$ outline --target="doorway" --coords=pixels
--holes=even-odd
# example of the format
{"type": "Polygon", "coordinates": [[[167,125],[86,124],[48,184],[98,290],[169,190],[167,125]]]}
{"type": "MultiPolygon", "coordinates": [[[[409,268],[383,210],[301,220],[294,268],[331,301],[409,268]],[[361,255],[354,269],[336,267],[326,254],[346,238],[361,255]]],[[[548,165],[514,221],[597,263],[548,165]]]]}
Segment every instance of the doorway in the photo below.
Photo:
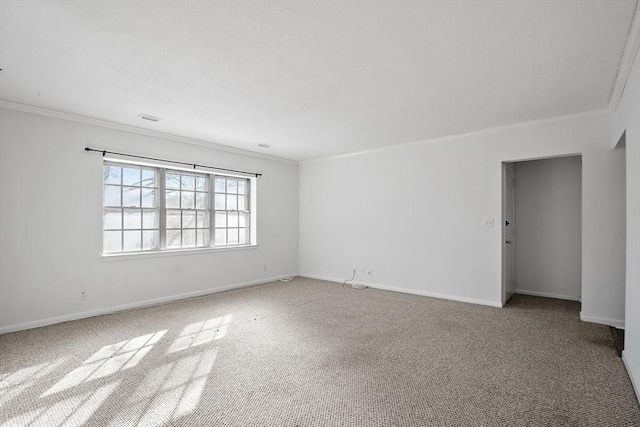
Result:
{"type": "Polygon", "coordinates": [[[569,156],[543,159],[528,160],[503,164],[503,218],[502,227],[503,269],[502,302],[504,306],[514,294],[521,294],[579,301],[581,297],[582,243],[581,221],[582,213],[582,165],[581,156],[569,156]]]}

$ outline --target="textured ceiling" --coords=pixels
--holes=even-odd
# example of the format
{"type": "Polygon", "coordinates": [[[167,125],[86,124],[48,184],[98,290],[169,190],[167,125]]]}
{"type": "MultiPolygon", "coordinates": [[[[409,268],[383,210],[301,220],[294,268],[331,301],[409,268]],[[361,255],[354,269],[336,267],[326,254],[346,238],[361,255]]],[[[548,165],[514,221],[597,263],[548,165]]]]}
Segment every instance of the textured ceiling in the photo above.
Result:
{"type": "Polygon", "coordinates": [[[272,1],[259,2],[223,1],[54,1],[0,0],[0,99],[153,130],[296,160],[310,159],[581,112],[607,108],[637,5],[637,1],[372,1],[368,2],[272,1]],[[145,122],[136,117],[144,113],[164,118],[160,123],[145,122]],[[274,145],[268,151],[255,146],[261,142],[274,145]]]}

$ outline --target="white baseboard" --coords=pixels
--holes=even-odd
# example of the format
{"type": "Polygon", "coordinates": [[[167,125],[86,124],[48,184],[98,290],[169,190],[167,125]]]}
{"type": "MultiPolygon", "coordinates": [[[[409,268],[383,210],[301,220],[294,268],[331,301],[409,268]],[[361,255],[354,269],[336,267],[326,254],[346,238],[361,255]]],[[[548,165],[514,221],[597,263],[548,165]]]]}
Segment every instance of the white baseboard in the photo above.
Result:
{"type": "MultiPolygon", "coordinates": [[[[354,280],[348,280],[349,284],[364,285],[368,287],[377,289],[416,295],[461,302],[488,306],[501,308],[502,304],[498,301],[492,301],[470,298],[455,296],[444,294],[421,291],[407,288],[403,288],[372,283],[354,280]]],[[[340,283],[344,283],[346,279],[335,278],[310,274],[306,274],[300,273],[299,276],[309,278],[340,283]]]]}
{"type": "Polygon", "coordinates": [[[583,312],[580,312],[580,320],[586,322],[601,324],[605,325],[612,326],[619,329],[625,329],[625,324],[624,320],[620,320],[598,317],[585,315],[583,312]]]}
{"type": "Polygon", "coordinates": [[[120,312],[128,310],[149,307],[182,300],[214,294],[274,282],[286,277],[298,276],[296,273],[268,278],[260,279],[253,281],[245,282],[214,288],[157,298],[93,310],[75,313],[43,319],[0,327],[0,335],[13,332],[45,326],[70,321],[92,317],[120,312]]]}
{"type": "Polygon", "coordinates": [[[637,397],[640,401],[640,372],[633,371],[632,364],[627,360],[626,353],[623,349],[622,355],[622,359],[633,387],[637,397]]]}
{"type": "Polygon", "coordinates": [[[579,301],[582,299],[579,297],[571,296],[551,293],[516,289],[514,293],[518,294],[543,297],[559,299],[573,301],[579,301]]]}

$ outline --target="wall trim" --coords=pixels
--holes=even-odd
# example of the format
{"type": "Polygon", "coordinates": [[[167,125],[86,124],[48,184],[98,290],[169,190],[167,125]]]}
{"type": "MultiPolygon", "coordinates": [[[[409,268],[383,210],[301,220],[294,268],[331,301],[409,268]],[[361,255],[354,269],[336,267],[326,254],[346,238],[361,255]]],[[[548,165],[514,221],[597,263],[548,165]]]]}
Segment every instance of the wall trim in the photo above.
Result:
{"type": "MultiPolygon", "coordinates": [[[[406,288],[376,284],[367,282],[349,280],[350,284],[364,285],[370,288],[415,295],[423,296],[440,299],[487,306],[501,308],[502,306],[501,302],[469,298],[444,294],[422,291],[406,288]]],[[[320,280],[340,283],[344,283],[348,279],[335,278],[331,277],[300,273],[299,276],[302,277],[320,280]]]]}
{"type": "Polygon", "coordinates": [[[614,327],[620,329],[625,329],[625,320],[619,320],[600,317],[585,315],[581,310],[580,315],[580,320],[584,322],[596,323],[614,327]]]}
{"type": "Polygon", "coordinates": [[[65,322],[121,312],[136,309],[151,307],[184,300],[226,292],[267,284],[278,281],[283,278],[297,276],[297,274],[288,274],[251,281],[233,284],[220,287],[162,297],[104,308],[75,313],[38,320],[16,324],[0,327],[0,335],[13,332],[41,327],[65,322]]]}
{"type": "Polygon", "coordinates": [[[609,111],[613,112],[617,111],[621,99],[633,66],[636,57],[640,51],[640,3],[637,3],[633,19],[630,27],[625,46],[618,69],[615,81],[610,94],[609,103],[609,111]]]}
{"type": "Polygon", "coordinates": [[[299,161],[300,165],[326,162],[329,161],[361,157],[391,151],[400,150],[427,145],[452,142],[467,139],[473,137],[484,136],[507,131],[539,127],[573,119],[607,117],[613,115],[608,107],[601,109],[541,119],[488,128],[457,134],[433,138],[414,141],[390,145],[380,147],[356,152],[299,161]]]}
{"type": "Polygon", "coordinates": [[[622,360],[625,367],[630,380],[634,389],[637,398],[640,399],[640,372],[636,372],[633,370],[633,366],[626,356],[626,353],[623,349],[622,356],[622,360]]]}
{"type": "Polygon", "coordinates": [[[581,301],[581,298],[579,297],[570,296],[544,292],[531,291],[519,289],[516,289],[514,293],[519,294],[532,296],[536,296],[548,298],[552,298],[571,301],[581,301]]]}
{"type": "Polygon", "coordinates": [[[151,130],[104,120],[92,118],[70,113],[66,113],[48,109],[4,100],[0,99],[0,108],[28,113],[69,121],[122,131],[174,141],[239,155],[257,158],[289,164],[298,165],[297,161],[280,157],[250,151],[232,147],[213,142],[209,142],[158,131],[151,130]]]}

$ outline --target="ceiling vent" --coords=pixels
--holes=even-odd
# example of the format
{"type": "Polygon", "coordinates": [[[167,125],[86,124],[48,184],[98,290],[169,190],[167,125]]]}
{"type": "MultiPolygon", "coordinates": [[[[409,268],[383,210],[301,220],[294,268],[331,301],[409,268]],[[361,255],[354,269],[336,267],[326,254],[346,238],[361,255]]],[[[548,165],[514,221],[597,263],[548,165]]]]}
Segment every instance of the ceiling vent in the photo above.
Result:
{"type": "Polygon", "coordinates": [[[154,122],[158,122],[163,119],[150,115],[142,114],[138,116],[138,117],[144,120],[146,120],[154,122]]]}

